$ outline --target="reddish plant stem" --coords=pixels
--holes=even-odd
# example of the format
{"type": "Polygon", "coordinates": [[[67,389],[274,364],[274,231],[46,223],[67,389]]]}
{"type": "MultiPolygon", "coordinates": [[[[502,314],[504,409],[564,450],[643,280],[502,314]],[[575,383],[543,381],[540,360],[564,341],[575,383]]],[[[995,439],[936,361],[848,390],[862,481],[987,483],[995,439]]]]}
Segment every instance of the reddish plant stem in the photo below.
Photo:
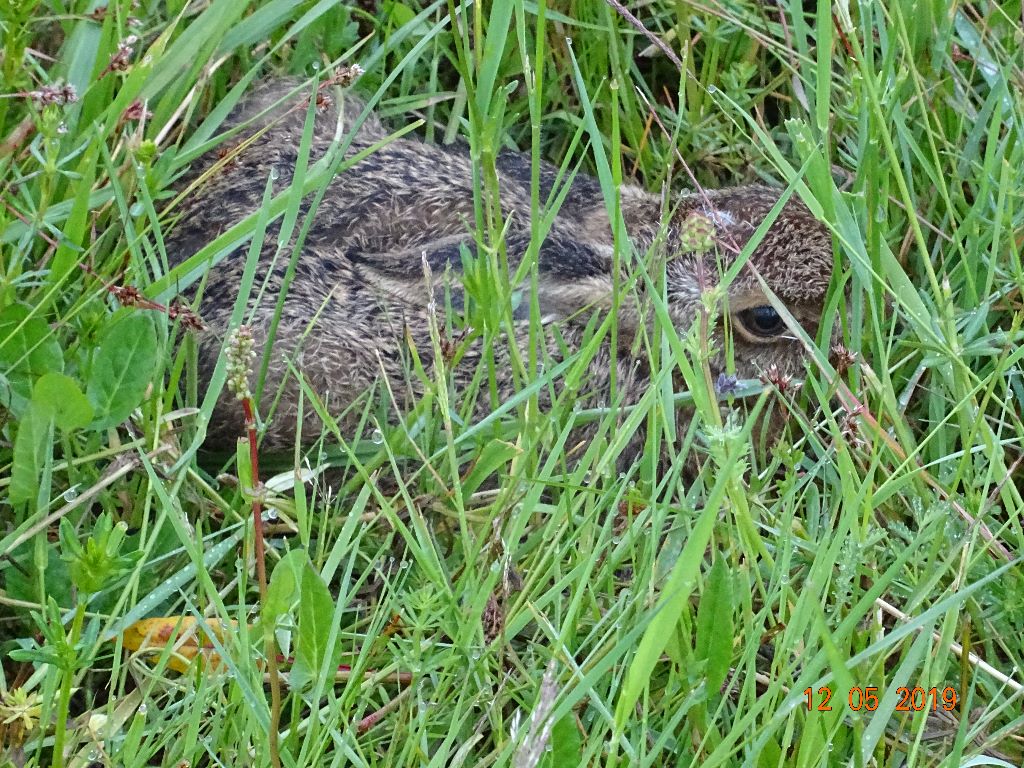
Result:
{"type": "MultiPolygon", "coordinates": [[[[281,768],[279,748],[279,734],[281,707],[281,686],[273,628],[264,628],[264,642],[271,692],[271,706],[269,730],[269,750],[273,768],[281,768]]],[[[258,490],[253,495],[252,505],[254,533],[254,554],[261,604],[265,604],[267,597],[267,585],[264,536],[262,513],[262,498],[258,490]]],[[[252,398],[247,396],[242,399],[249,450],[252,480],[257,489],[260,484],[257,447],[256,426],[252,398]]]]}
{"type": "Polygon", "coordinates": [[[382,707],[363,718],[356,725],[356,730],[357,734],[363,734],[375,725],[386,715],[398,707],[404,699],[409,697],[414,689],[412,686],[404,689],[382,707]]]}

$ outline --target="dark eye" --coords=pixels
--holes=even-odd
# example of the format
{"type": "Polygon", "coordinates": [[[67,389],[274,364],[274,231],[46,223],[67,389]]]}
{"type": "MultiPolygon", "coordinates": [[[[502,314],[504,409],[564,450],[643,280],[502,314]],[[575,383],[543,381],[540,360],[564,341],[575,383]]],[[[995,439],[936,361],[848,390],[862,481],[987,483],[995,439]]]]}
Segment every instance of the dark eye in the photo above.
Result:
{"type": "Polygon", "coordinates": [[[772,306],[765,305],[750,308],[737,313],[736,317],[748,332],[756,336],[767,338],[777,336],[784,332],[786,328],[784,321],[772,306]]]}

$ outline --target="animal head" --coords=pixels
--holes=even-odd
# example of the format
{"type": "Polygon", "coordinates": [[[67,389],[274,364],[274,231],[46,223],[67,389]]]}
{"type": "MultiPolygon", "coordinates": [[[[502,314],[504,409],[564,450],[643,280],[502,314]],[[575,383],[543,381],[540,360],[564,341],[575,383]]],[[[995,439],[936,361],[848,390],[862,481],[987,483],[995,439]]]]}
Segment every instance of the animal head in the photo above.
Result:
{"type": "MultiPolygon", "coordinates": [[[[726,365],[721,353],[728,334],[738,376],[752,378],[774,365],[785,375],[801,370],[802,344],[765,293],[761,280],[812,338],[817,333],[834,266],[831,235],[802,202],[791,197],[745,262],[722,292],[718,291],[720,317],[715,339],[719,355],[711,364],[723,371],[726,365]]],[[[677,327],[688,328],[705,304],[707,292],[718,286],[779,199],[779,192],[760,185],[696,193],[683,199],[675,213],[667,250],[669,259],[666,267],[669,310],[677,327]]]]}

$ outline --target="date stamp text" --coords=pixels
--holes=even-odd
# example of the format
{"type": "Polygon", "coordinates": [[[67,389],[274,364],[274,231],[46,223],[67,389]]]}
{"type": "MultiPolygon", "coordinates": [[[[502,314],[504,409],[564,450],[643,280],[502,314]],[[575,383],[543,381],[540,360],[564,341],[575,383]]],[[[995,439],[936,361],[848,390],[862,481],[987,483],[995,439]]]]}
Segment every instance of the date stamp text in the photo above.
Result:
{"type": "MultiPolygon", "coordinates": [[[[894,711],[913,712],[925,710],[936,711],[942,710],[949,712],[956,708],[958,700],[957,692],[953,687],[937,688],[899,687],[894,690],[898,699],[894,711]]],[[[879,688],[874,686],[861,687],[856,685],[847,692],[846,703],[851,711],[875,711],[881,704],[879,688]]],[[[836,692],[825,685],[816,690],[810,687],[804,690],[807,709],[825,712],[833,710],[833,704],[839,703],[833,698],[836,692]]]]}

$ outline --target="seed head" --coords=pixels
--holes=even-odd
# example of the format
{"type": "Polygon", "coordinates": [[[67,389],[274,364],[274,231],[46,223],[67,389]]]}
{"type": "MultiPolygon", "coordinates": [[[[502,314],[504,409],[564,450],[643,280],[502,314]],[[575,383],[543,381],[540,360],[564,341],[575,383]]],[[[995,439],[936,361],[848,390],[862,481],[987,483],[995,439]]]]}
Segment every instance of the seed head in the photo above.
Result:
{"type": "Polygon", "coordinates": [[[254,340],[250,329],[246,326],[240,326],[229,337],[226,349],[228,374],[227,387],[240,400],[251,398],[252,394],[249,385],[249,377],[251,373],[252,363],[256,356],[254,349],[254,340]]]}
{"type": "Polygon", "coordinates": [[[700,213],[691,212],[682,223],[680,231],[680,243],[682,250],[700,255],[709,251],[715,246],[716,230],[714,222],[708,217],[700,213]]]}

